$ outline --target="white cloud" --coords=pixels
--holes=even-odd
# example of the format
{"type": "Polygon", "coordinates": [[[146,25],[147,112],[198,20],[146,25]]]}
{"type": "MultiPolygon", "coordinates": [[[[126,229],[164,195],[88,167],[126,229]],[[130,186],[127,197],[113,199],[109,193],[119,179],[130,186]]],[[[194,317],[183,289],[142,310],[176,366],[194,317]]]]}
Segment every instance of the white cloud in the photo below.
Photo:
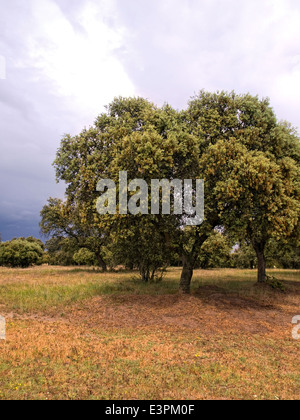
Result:
{"type": "Polygon", "coordinates": [[[290,120],[295,126],[300,126],[300,119],[294,110],[299,109],[300,99],[299,57],[300,53],[300,5],[299,1],[283,0],[189,0],[141,1],[127,0],[125,9],[123,0],[118,0],[122,22],[128,29],[127,43],[131,53],[124,61],[129,74],[142,94],[159,103],[168,101],[175,106],[184,107],[189,97],[202,88],[212,91],[219,90],[235,90],[239,93],[250,93],[270,97],[278,116],[290,120]],[[132,20],[132,13],[136,12],[136,20],[132,20]]]}
{"type": "Polygon", "coordinates": [[[103,106],[112,100],[114,96],[121,95],[128,96],[134,94],[134,87],[127,75],[120,62],[113,52],[122,46],[122,37],[121,30],[117,31],[110,27],[106,22],[112,12],[106,0],[97,3],[87,2],[77,16],[77,22],[83,30],[77,31],[55,2],[48,0],[33,0],[32,7],[34,21],[38,23],[33,34],[28,34],[28,49],[30,59],[42,73],[42,77],[48,78],[53,81],[59,95],[71,98],[70,104],[77,112],[81,110],[85,116],[90,115],[94,118],[101,110],[103,106]]]}
{"type": "Polygon", "coordinates": [[[4,80],[6,77],[6,61],[4,56],[0,55],[0,79],[4,80]]]}

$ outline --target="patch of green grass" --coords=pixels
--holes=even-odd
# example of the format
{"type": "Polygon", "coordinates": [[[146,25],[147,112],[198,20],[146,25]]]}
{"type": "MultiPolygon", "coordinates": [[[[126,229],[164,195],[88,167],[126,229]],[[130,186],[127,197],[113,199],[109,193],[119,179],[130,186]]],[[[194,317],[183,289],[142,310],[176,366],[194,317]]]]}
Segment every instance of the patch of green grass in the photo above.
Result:
{"type": "Polygon", "coordinates": [[[3,304],[9,310],[14,310],[22,312],[44,310],[51,307],[65,306],[74,302],[91,297],[97,293],[97,288],[93,285],[52,286],[44,286],[40,285],[36,286],[26,285],[21,286],[19,285],[0,286],[0,304],[3,304]]]}
{"type": "Polygon", "coordinates": [[[172,281],[159,284],[152,284],[148,285],[137,280],[125,279],[119,282],[111,281],[89,281],[78,284],[74,283],[69,285],[63,284],[42,284],[10,283],[0,286],[0,304],[5,306],[6,310],[14,310],[20,312],[42,311],[52,308],[64,307],[76,302],[78,302],[96,296],[120,294],[141,294],[158,295],[168,293],[176,293],[178,289],[178,285],[172,281]]]}

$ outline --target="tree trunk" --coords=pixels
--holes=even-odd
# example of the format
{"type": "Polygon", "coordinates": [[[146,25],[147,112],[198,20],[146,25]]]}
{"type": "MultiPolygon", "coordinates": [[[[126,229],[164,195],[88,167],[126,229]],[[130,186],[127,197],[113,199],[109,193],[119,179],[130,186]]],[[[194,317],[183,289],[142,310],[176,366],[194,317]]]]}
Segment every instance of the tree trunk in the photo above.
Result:
{"type": "Polygon", "coordinates": [[[188,254],[184,254],[182,258],[183,264],[183,269],[181,275],[180,286],[179,288],[181,293],[186,294],[190,294],[190,288],[194,270],[199,253],[200,249],[203,244],[209,237],[210,233],[204,232],[203,234],[196,236],[192,251],[188,254]]]}
{"type": "Polygon", "coordinates": [[[140,265],[139,270],[141,278],[144,283],[149,283],[149,271],[148,269],[143,266],[145,265],[140,265]]]}
{"type": "Polygon", "coordinates": [[[265,242],[260,242],[262,243],[254,243],[254,248],[257,256],[258,264],[258,275],[257,277],[258,283],[265,283],[266,281],[266,268],[265,249],[265,242]]]}
{"type": "Polygon", "coordinates": [[[180,285],[180,289],[181,293],[186,294],[190,294],[190,288],[191,282],[193,275],[194,266],[191,260],[185,255],[183,257],[183,269],[181,274],[180,285]]]}
{"type": "Polygon", "coordinates": [[[101,267],[104,272],[108,271],[107,270],[107,265],[99,253],[97,256],[98,263],[100,267],[101,267]]]}

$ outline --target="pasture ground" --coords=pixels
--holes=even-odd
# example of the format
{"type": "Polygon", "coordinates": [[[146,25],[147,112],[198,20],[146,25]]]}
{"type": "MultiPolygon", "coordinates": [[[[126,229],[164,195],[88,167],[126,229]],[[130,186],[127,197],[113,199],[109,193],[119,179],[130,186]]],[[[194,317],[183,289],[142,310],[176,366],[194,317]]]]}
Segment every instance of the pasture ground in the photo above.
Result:
{"type": "Polygon", "coordinates": [[[0,268],[0,314],[6,318],[6,341],[0,341],[0,399],[20,400],[27,399],[113,399],[185,400],[193,399],[300,399],[300,373],[299,360],[300,342],[292,338],[292,318],[300,313],[300,270],[271,270],[270,274],[281,280],[285,290],[274,290],[269,286],[256,286],[256,271],[246,270],[225,270],[195,271],[191,296],[183,296],[178,293],[179,268],[170,268],[163,283],[146,285],[137,280],[132,273],[101,273],[94,270],[43,266],[24,270],[0,268]]]}

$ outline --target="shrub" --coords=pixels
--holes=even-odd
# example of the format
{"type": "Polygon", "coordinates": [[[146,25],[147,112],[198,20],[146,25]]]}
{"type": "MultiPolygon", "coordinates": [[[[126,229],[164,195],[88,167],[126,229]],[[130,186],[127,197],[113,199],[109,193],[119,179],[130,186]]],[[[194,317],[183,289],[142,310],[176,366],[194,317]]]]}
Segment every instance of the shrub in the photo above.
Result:
{"type": "Polygon", "coordinates": [[[37,240],[35,242],[32,237],[28,240],[24,238],[14,239],[11,241],[0,244],[0,266],[13,267],[17,267],[26,268],[32,265],[37,264],[41,264],[44,251],[43,248],[43,244],[37,240]]]}

